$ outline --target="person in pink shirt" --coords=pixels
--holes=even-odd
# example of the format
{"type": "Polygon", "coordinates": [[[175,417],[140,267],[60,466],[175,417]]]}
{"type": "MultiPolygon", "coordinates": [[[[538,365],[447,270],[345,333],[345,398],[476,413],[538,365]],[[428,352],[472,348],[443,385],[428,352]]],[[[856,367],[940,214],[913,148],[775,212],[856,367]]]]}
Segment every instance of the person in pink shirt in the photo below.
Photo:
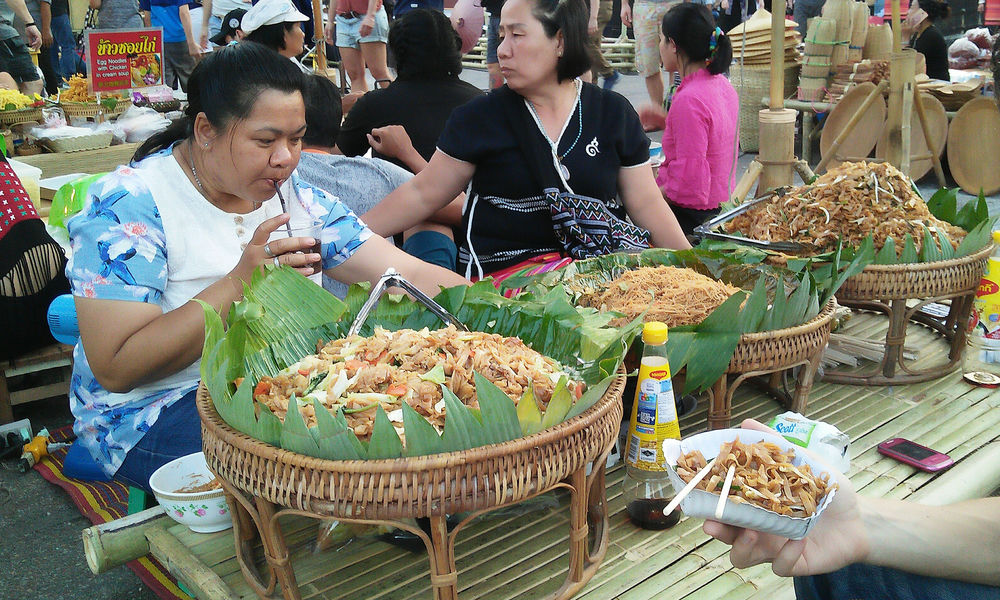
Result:
{"type": "Polygon", "coordinates": [[[732,48],[730,40],[717,26],[709,10],[703,4],[685,3],[674,7],[663,17],[659,50],[664,70],[681,72],[683,79],[666,114],[657,106],[645,106],[640,111],[640,117],[647,129],[663,128],[662,147],[664,160],[659,169],[656,181],[686,234],[690,234],[695,227],[718,214],[720,204],[726,201],[734,182],[739,103],[738,95],[725,74],[732,60],[732,48]]]}

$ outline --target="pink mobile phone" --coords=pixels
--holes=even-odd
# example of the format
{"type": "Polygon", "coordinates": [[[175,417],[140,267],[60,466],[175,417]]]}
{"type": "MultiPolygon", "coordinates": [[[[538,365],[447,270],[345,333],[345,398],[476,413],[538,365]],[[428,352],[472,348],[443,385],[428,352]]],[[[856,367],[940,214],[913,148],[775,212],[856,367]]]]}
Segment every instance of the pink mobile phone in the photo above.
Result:
{"type": "Polygon", "coordinates": [[[949,456],[903,438],[894,438],[881,443],[877,447],[878,452],[927,472],[935,472],[951,467],[955,463],[949,456]]]}

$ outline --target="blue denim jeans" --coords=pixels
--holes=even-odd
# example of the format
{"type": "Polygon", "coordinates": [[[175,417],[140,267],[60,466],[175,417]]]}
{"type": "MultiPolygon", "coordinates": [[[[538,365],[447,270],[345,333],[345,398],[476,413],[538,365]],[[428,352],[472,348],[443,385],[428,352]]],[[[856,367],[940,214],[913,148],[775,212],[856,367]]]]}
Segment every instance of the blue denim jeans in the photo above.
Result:
{"type": "Polygon", "coordinates": [[[77,65],[76,44],[68,14],[52,17],[50,28],[55,42],[51,47],[51,56],[53,68],[59,76],[67,80],[77,72],[77,65]]]}
{"type": "Polygon", "coordinates": [[[196,390],[193,390],[162,411],[156,421],[135,447],[128,452],[125,459],[115,475],[115,479],[123,481],[130,485],[150,491],[149,478],[157,468],[179,457],[202,451],[200,420],[195,403],[196,390]]]}
{"type": "Polygon", "coordinates": [[[794,583],[797,600],[983,600],[1000,598],[1000,588],[991,586],[956,581],[913,574],[889,568],[860,564],[854,564],[837,571],[822,575],[795,578],[794,583]]]}

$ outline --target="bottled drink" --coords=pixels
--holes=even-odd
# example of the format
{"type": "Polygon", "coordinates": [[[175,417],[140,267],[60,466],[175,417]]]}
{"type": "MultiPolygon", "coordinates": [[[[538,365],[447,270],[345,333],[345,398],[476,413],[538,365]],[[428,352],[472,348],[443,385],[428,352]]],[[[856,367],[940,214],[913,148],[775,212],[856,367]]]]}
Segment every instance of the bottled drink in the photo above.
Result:
{"type": "Polygon", "coordinates": [[[971,314],[967,348],[963,357],[963,377],[972,384],[988,387],[1000,387],[1000,231],[994,231],[992,236],[995,247],[977,291],[971,314]]]}
{"type": "Polygon", "coordinates": [[[677,523],[680,517],[679,509],[668,515],[664,515],[663,510],[676,493],[667,475],[662,449],[662,441],[667,438],[680,439],[680,432],[666,351],[667,326],[660,322],[645,323],[642,337],[644,349],[640,365],[635,399],[631,412],[623,492],[628,514],[635,524],[645,529],[665,529],[677,523]]]}

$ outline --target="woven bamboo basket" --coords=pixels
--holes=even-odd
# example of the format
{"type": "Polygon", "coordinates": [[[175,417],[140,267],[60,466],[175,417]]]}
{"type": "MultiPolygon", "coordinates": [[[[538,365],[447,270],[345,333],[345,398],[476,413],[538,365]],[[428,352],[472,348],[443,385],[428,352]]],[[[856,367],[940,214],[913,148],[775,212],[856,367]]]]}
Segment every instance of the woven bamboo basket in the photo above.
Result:
{"type": "Polygon", "coordinates": [[[96,102],[79,103],[75,102],[61,102],[60,105],[67,117],[88,118],[95,118],[102,113],[107,118],[113,118],[119,116],[132,104],[126,100],[119,100],[114,109],[109,109],[96,102]]]}
{"type": "Polygon", "coordinates": [[[832,53],[833,45],[836,35],[836,20],[821,17],[817,17],[810,20],[805,43],[805,55],[815,57],[825,57],[828,59],[832,53]]]}
{"type": "Polygon", "coordinates": [[[839,301],[891,300],[934,297],[965,290],[974,290],[979,283],[992,250],[991,244],[976,253],[959,258],[928,263],[918,263],[899,265],[869,265],[860,273],[848,279],[836,294],[839,301]]]}
{"type": "Polygon", "coordinates": [[[867,34],[862,54],[864,59],[879,60],[888,59],[892,48],[892,33],[889,24],[881,24],[869,28],[867,34]]]}
{"type": "Polygon", "coordinates": [[[570,522],[570,568],[565,583],[551,598],[571,598],[596,572],[608,546],[608,528],[603,465],[618,435],[622,414],[621,394],[626,380],[622,368],[603,397],[583,414],[536,434],[508,442],[457,452],[392,460],[335,461],[312,458],[275,447],[236,431],[221,419],[205,386],[199,388],[196,402],[202,422],[203,448],[208,466],[220,480],[233,514],[237,560],[248,582],[261,597],[274,597],[278,584],[286,600],[301,598],[277,518],[285,514],[298,514],[318,519],[333,518],[346,522],[391,525],[416,534],[427,546],[431,567],[431,582],[438,600],[457,598],[457,573],[453,548],[457,531],[484,511],[514,504],[559,487],[572,491],[570,522]],[[262,578],[246,542],[257,534],[262,540],[269,573],[262,578]],[[432,536],[408,523],[408,519],[429,517],[432,536]],[[447,527],[446,516],[471,512],[452,532],[447,527]],[[588,530],[593,532],[593,546],[588,545],[588,530]],[[586,475],[587,464],[594,465],[590,474],[586,475]]]}
{"type": "Polygon", "coordinates": [[[848,62],[855,63],[863,60],[863,48],[866,40],[869,25],[868,20],[870,11],[866,3],[862,2],[855,2],[853,6],[852,26],[849,49],[847,58],[848,62]]]}
{"type": "Polygon", "coordinates": [[[801,68],[801,78],[818,79],[826,79],[831,69],[831,62],[829,56],[820,56],[806,55],[801,68]]]}
{"type": "Polygon", "coordinates": [[[826,371],[825,379],[832,382],[861,385],[883,385],[915,383],[942,377],[957,367],[965,350],[967,324],[974,298],[993,246],[991,244],[974,254],[959,258],[934,262],[899,265],[869,265],[859,274],[848,279],[837,293],[838,301],[851,308],[876,311],[885,314],[890,321],[885,337],[885,353],[875,368],[866,371],[846,370],[826,371]],[[910,321],[926,326],[941,335],[948,343],[948,354],[940,364],[919,368],[906,361],[903,350],[910,321]],[[923,312],[923,306],[943,302],[950,304],[947,315],[942,318],[923,312]]]}
{"type": "Polygon", "coordinates": [[[828,0],[823,4],[822,17],[835,20],[837,24],[836,30],[835,45],[831,54],[832,68],[847,61],[848,55],[848,46],[850,42],[853,25],[854,9],[854,0],[828,0]]]}
{"type": "Polygon", "coordinates": [[[732,399],[738,387],[749,378],[770,375],[766,391],[783,402],[788,409],[800,413],[804,411],[820,360],[829,340],[836,303],[832,298],[819,314],[809,321],[800,325],[773,331],[743,334],[725,373],[713,386],[710,391],[708,419],[710,429],[729,428],[732,413],[732,399]],[[782,374],[796,367],[801,367],[794,390],[791,394],[784,390],[782,374]]]}
{"type": "Polygon", "coordinates": [[[0,123],[7,126],[24,123],[39,122],[42,120],[42,112],[40,108],[27,108],[15,110],[5,111],[0,111],[0,123]]]}
{"type": "MultiPolygon", "coordinates": [[[[730,80],[736,89],[740,99],[739,123],[740,139],[740,147],[745,152],[756,152],[759,148],[759,112],[762,107],[760,100],[770,94],[770,65],[740,65],[734,62],[730,70],[730,80]]],[[[799,67],[798,63],[785,65],[783,98],[791,97],[795,93],[799,67]]]]}

